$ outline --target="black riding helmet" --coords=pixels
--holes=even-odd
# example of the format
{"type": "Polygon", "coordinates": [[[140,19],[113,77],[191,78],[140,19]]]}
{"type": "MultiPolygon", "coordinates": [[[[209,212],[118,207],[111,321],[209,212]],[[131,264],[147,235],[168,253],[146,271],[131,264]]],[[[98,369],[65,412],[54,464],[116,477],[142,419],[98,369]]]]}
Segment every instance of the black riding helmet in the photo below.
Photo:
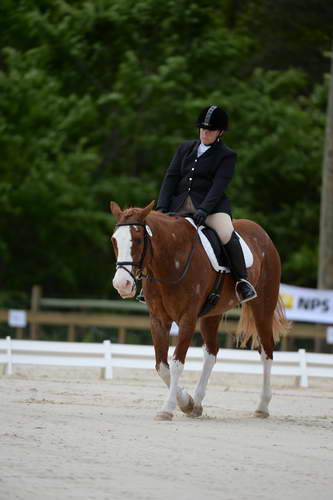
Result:
{"type": "Polygon", "coordinates": [[[198,128],[201,128],[211,130],[228,130],[228,114],[221,108],[217,106],[208,106],[203,109],[200,113],[198,118],[197,123],[198,128]]]}

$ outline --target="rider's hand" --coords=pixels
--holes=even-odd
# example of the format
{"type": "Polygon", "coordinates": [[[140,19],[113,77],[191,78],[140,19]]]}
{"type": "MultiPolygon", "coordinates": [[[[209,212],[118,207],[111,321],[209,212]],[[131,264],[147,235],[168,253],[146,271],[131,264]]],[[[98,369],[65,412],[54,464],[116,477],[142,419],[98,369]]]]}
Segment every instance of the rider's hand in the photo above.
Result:
{"type": "Polygon", "coordinates": [[[197,226],[203,225],[205,221],[208,214],[207,213],[207,212],[202,209],[198,209],[193,216],[193,220],[197,226]]]}
{"type": "Polygon", "coordinates": [[[167,213],[168,211],[167,209],[162,207],[159,207],[155,210],[160,212],[163,213],[167,213]]]}

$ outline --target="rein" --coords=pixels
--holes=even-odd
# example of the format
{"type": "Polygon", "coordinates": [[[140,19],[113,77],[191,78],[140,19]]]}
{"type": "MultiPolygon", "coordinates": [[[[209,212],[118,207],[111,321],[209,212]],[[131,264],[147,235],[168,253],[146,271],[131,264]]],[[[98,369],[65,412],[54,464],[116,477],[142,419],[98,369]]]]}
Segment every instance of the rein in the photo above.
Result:
{"type": "Polygon", "coordinates": [[[162,280],[151,275],[143,273],[144,260],[146,256],[148,244],[149,239],[145,223],[141,222],[131,222],[129,223],[120,223],[116,224],[116,227],[127,226],[142,226],[144,229],[144,246],[142,254],[139,262],[130,261],[126,261],[116,262],[116,269],[122,268],[129,273],[136,283],[137,279],[138,280],[146,279],[152,282],[158,282],[164,284],[173,285],[177,284],[183,280],[189,270],[192,260],[195,249],[195,246],[198,240],[198,229],[196,232],[196,236],[193,243],[190,253],[187,260],[183,271],[181,275],[178,279],[174,280],[162,280]],[[140,275],[136,276],[130,271],[125,267],[123,267],[127,265],[131,265],[139,268],[139,274],[140,275]]]}

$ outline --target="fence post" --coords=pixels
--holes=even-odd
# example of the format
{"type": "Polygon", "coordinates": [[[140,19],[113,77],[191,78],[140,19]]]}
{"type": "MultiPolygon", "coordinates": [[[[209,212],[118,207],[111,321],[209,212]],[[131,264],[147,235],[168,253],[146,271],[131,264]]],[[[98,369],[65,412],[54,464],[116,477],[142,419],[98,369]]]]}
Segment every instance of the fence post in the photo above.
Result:
{"type": "Polygon", "coordinates": [[[284,352],[288,351],[288,335],[286,332],[286,334],[282,336],[281,341],[281,351],[286,351],[284,352]]]}
{"type": "Polygon", "coordinates": [[[16,327],[16,339],[22,339],[23,337],[23,328],[21,327],[16,327]]]}
{"type": "Polygon", "coordinates": [[[300,387],[308,387],[307,365],[306,362],[306,353],[305,349],[299,349],[298,351],[300,358],[300,374],[299,383],[300,387]]]}
{"type": "Polygon", "coordinates": [[[104,349],[104,357],[105,361],[104,378],[107,379],[113,379],[112,358],[111,344],[110,340],[105,340],[103,341],[104,349]]]}
{"type": "Polygon", "coordinates": [[[9,336],[6,337],[7,343],[7,359],[6,372],[5,370],[6,375],[12,375],[13,371],[12,366],[12,352],[11,337],[9,336]]]}
{"type": "MultiPolygon", "coordinates": [[[[31,302],[31,312],[34,313],[38,312],[40,308],[40,303],[42,295],[42,287],[38,285],[34,285],[32,289],[31,302]]],[[[32,321],[31,320],[30,327],[30,335],[31,339],[36,340],[39,336],[39,324],[32,321]]]]}
{"type": "Polygon", "coordinates": [[[127,333],[126,328],[122,327],[119,327],[118,332],[118,337],[117,342],[120,344],[126,344],[127,340],[127,333]]]}
{"type": "Polygon", "coordinates": [[[70,324],[68,325],[67,336],[68,342],[75,342],[76,332],[75,326],[74,324],[70,324]]]}

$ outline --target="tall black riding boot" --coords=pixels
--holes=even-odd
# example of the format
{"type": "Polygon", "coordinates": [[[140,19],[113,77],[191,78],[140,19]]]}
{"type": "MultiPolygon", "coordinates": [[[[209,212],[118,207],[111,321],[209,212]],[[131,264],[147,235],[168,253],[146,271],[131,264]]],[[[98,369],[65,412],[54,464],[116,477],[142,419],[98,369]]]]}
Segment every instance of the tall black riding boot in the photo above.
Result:
{"type": "Polygon", "coordinates": [[[242,248],[240,244],[239,239],[235,232],[233,232],[231,238],[228,243],[224,245],[229,262],[230,270],[232,275],[236,282],[235,288],[235,292],[238,300],[242,303],[246,302],[253,299],[257,296],[256,292],[252,284],[248,280],[247,272],[243,253],[242,248]]]}

